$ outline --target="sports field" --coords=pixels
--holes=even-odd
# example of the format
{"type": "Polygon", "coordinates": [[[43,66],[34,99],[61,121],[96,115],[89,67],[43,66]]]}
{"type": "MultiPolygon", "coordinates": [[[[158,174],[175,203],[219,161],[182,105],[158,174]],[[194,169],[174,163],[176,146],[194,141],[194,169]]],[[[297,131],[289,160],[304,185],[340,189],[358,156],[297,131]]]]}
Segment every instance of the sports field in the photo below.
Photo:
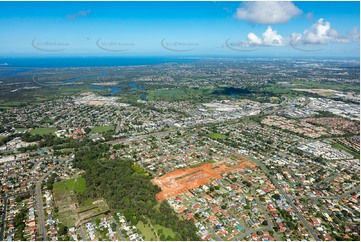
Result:
{"type": "Polygon", "coordinates": [[[54,134],[57,129],[55,128],[37,128],[30,131],[30,133],[34,135],[38,134],[41,135],[50,134],[54,134]]]}
{"type": "Polygon", "coordinates": [[[114,126],[96,126],[92,129],[91,133],[104,133],[110,130],[114,130],[114,126]]]}
{"type": "Polygon", "coordinates": [[[75,178],[62,181],[54,184],[53,188],[55,193],[67,192],[72,191],[80,193],[84,192],[86,187],[85,179],[82,177],[78,177],[80,178],[75,178]]]}

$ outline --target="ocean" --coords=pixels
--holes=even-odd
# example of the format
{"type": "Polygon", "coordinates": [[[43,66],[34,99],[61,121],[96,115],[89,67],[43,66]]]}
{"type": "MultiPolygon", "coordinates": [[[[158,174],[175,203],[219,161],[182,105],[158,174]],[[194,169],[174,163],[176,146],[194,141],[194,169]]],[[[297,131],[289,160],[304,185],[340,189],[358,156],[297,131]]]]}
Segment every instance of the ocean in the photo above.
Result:
{"type": "Polygon", "coordinates": [[[181,63],[192,62],[197,60],[197,58],[167,57],[20,57],[10,57],[4,58],[3,56],[0,60],[0,71],[2,67],[3,68],[15,67],[18,68],[55,68],[78,67],[102,67],[121,66],[144,65],[150,65],[168,63],[181,63]]]}

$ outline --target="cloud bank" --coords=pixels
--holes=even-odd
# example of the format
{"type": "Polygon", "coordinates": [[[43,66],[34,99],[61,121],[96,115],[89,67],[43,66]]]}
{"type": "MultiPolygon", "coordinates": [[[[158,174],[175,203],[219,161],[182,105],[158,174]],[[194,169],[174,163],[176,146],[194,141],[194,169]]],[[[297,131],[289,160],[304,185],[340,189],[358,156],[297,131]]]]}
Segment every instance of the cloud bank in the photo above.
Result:
{"type": "Polygon", "coordinates": [[[235,16],[236,18],[241,20],[245,20],[252,23],[265,24],[279,24],[288,22],[292,18],[301,14],[303,12],[298,8],[291,2],[280,1],[276,2],[270,1],[265,2],[261,2],[257,1],[258,2],[245,2],[241,4],[240,8],[237,9],[235,16]]]}
{"type": "Polygon", "coordinates": [[[246,47],[253,46],[289,46],[312,45],[321,45],[333,43],[349,43],[355,41],[359,41],[360,35],[356,27],[349,33],[343,36],[342,36],[335,30],[331,28],[331,23],[323,20],[325,19],[321,18],[309,28],[303,31],[303,33],[292,33],[289,37],[284,37],[279,34],[270,25],[266,30],[260,37],[253,33],[252,32],[247,35],[247,41],[242,42],[242,46],[246,47]]]}

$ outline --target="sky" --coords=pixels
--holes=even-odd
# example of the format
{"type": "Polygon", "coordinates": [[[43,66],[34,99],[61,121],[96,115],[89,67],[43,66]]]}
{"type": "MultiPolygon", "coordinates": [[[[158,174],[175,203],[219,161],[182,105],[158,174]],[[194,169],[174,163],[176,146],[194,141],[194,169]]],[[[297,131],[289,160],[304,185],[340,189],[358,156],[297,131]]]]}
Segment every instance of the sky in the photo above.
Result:
{"type": "Polygon", "coordinates": [[[359,56],[360,52],[360,2],[344,2],[311,1],[305,2],[214,2],[0,2],[0,55],[5,56],[197,56],[348,56],[359,56]]]}

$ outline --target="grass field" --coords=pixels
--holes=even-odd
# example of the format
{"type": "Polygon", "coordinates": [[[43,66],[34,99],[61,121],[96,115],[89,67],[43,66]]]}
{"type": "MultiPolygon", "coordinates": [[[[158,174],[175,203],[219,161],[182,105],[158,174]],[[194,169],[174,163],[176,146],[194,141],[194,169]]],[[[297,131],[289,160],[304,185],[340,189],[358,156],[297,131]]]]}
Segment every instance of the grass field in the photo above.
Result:
{"type": "Polygon", "coordinates": [[[213,132],[207,135],[209,138],[216,140],[219,139],[223,139],[227,138],[227,136],[223,134],[213,132]]]}
{"type": "Polygon", "coordinates": [[[65,192],[72,191],[80,193],[84,192],[86,187],[86,183],[84,178],[82,177],[78,177],[80,178],[76,178],[70,179],[56,183],[53,185],[54,192],[59,193],[65,192]]]}
{"type": "Polygon", "coordinates": [[[2,107],[8,107],[12,108],[15,107],[24,106],[28,103],[20,101],[9,101],[7,102],[2,102],[0,105],[2,107]]]}
{"type": "Polygon", "coordinates": [[[39,134],[39,135],[50,134],[54,134],[57,129],[55,128],[37,128],[30,131],[30,133],[34,135],[39,134]]]}
{"type": "MultiPolygon", "coordinates": [[[[170,237],[173,239],[176,235],[173,231],[172,229],[168,228],[158,224],[154,225],[155,224],[145,224],[141,221],[139,221],[137,225],[136,225],[138,229],[145,238],[145,241],[151,241],[151,240],[155,241],[155,240],[159,241],[161,237],[168,238],[166,237],[170,237]],[[153,227],[153,232],[152,230],[153,227]]],[[[156,205],[156,208],[159,209],[159,205],[160,204],[156,205]]]]}
{"type": "Polygon", "coordinates": [[[355,159],[359,159],[360,158],[360,154],[359,153],[344,145],[340,144],[336,142],[332,142],[332,147],[337,149],[342,150],[354,156],[355,159]]]}
{"type": "Polygon", "coordinates": [[[104,133],[111,130],[114,130],[114,126],[96,126],[92,129],[91,133],[104,133]]]}
{"type": "Polygon", "coordinates": [[[189,166],[189,168],[193,168],[201,166],[206,164],[215,163],[215,161],[213,160],[206,160],[206,161],[194,164],[189,166]]]}
{"type": "Polygon", "coordinates": [[[154,226],[154,227],[158,232],[161,228],[162,232],[162,233],[165,237],[166,239],[169,235],[172,239],[173,238],[175,237],[175,234],[172,229],[162,226],[157,224],[157,225],[154,226]]]}
{"type": "MultiPolygon", "coordinates": [[[[77,203],[77,198],[73,191],[84,192],[85,188],[85,180],[81,177],[62,181],[60,182],[54,183],[53,188],[54,199],[59,210],[55,215],[55,219],[56,217],[61,223],[69,227],[73,227],[79,218],[75,208],[74,204],[77,203]]],[[[89,203],[89,207],[92,205],[93,199],[89,203]]]]}
{"type": "Polygon", "coordinates": [[[62,152],[73,152],[76,150],[73,148],[65,148],[60,150],[62,152]]]}
{"type": "MultiPolygon", "coordinates": [[[[292,81],[293,84],[297,84],[299,85],[295,88],[300,88],[304,87],[308,89],[315,89],[319,88],[324,89],[329,89],[345,91],[358,91],[360,90],[360,86],[358,85],[347,83],[342,83],[344,84],[338,83],[323,83],[311,81],[294,81],[296,80],[292,81]]],[[[291,87],[289,86],[286,88],[294,88],[296,87],[295,86],[291,87]]]]}
{"type": "Polygon", "coordinates": [[[152,241],[159,240],[156,235],[151,229],[151,227],[147,224],[145,224],[141,221],[139,221],[137,225],[136,225],[139,230],[144,237],[145,237],[145,241],[152,241]]]}

